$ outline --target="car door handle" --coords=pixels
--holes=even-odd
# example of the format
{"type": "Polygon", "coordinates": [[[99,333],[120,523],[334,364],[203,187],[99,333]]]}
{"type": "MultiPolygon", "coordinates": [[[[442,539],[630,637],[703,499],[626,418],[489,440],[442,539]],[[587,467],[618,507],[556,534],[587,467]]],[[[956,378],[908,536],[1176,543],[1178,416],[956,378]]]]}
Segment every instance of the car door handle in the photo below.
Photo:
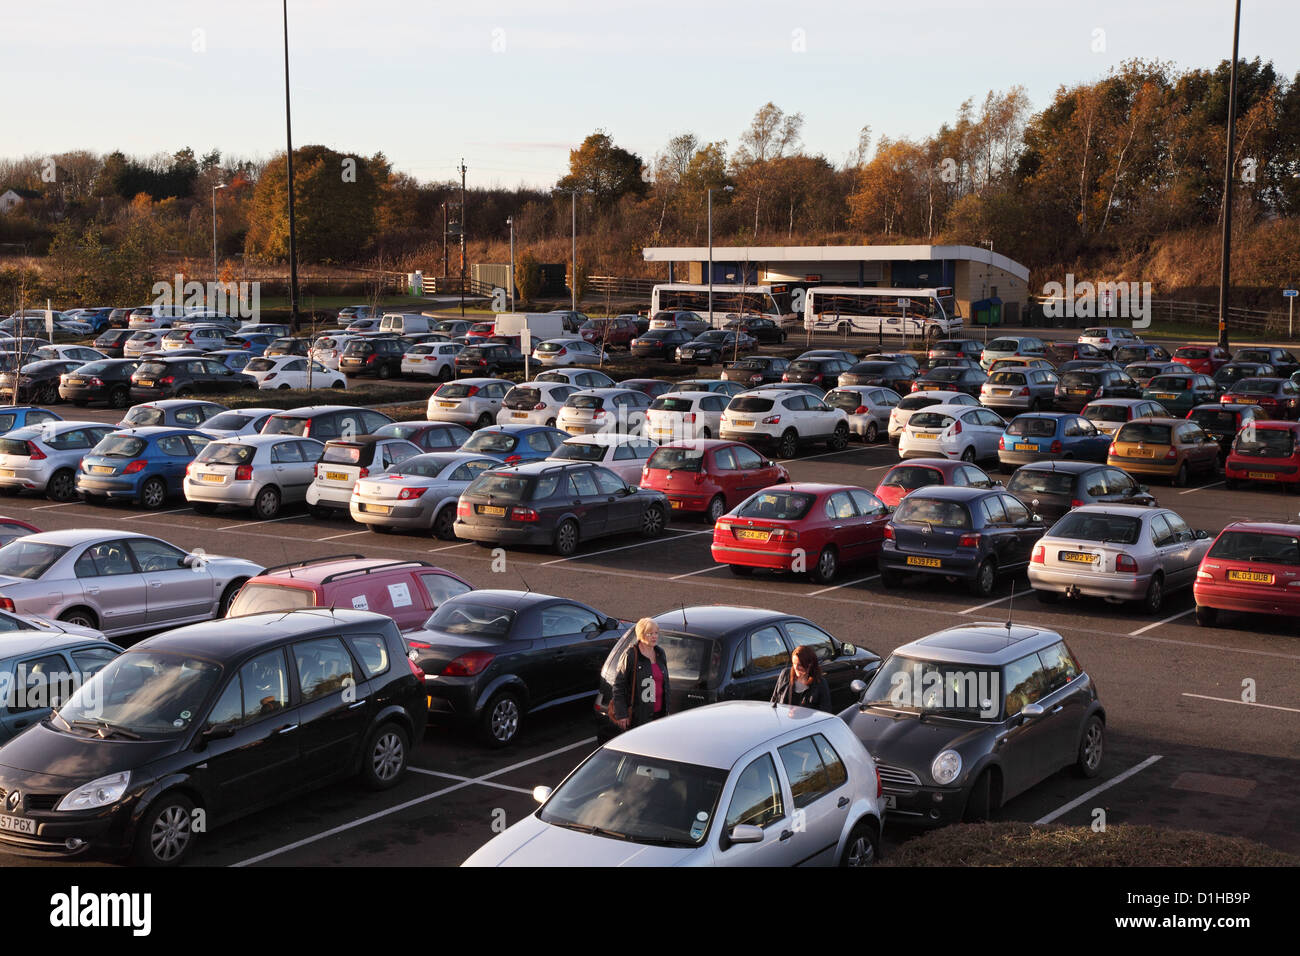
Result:
{"type": "Polygon", "coordinates": [[[17,721],[13,724],[14,729],[18,729],[26,727],[30,721],[25,719],[17,721]]]}
{"type": "Polygon", "coordinates": [[[848,797],[841,797],[837,803],[837,808],[843,808],[849,805],[851,801],[848,797]]]}
{"type": "Polygon", "coordinates": [[[162,582],[158,581],[150,581],[150,588],[157,589],[162,587],[162,582]]]}
{"type": "Polygon", "coordinates": [[[355,709],[362,706],[367,702],[365,698],[349,705],[348,710],[355,709]]]}
{"type": "Polygon", "coordinates": [[[1059,704],[1049,712],[1053,714],[1061,712],[1064,708],[1064,704],[1059,704]]]}
{"type": "Polygon", "coordinates": [[[279,728],[277,731],[278,734],[286,734],[299,728],[299,724],[295,723],[279,728]]]}
{"type": "Polygon", "coordinates": [[[86,587],[86,594],[97,595],[100,593],[100,587],[86,587]]]}
{"type": "Polygon", "coordinates": [[[789,839],[793,836],[793,832],[789,830],[783,830],[779,838],[780,841],[784,841],[789,839]]]}

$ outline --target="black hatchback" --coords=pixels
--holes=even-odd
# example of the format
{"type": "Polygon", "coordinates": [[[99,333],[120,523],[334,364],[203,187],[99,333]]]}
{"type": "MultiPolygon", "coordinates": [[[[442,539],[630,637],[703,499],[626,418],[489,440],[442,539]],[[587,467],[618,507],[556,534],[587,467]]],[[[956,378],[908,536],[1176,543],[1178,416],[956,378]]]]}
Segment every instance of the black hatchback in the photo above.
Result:
{"type": "Polygon", "coordinates": [[[788,359],[772,356],[759,356],[755,355],[742,358],[734,362],[726,363],[719,376],[724,381],[738,382],[749,388],[764,384],[780,383],[789,363],[788,359]]]}
{"type": "Polygon", "coordinates": [[[334,609],[265,613],[178,628],[137,643],[94,675],[60,709],[0,748],[0,788],[6,795],[0,819],[0,846],[26,856],[131,855],[137,864],[170,866],[182,863],[203,831],[347,776],[357,776],[372,789],[387,789],[403,779],[412,743],[420,740],[428,718],[423,673],[408,657],[408,647],[392,618],[376,613],[334,609]]]}
{"type": "Polygon", "coordinates": [[[1041,516],[1045,527],[1049,527],[1073,508],[1089,504],[1108,503],[1130,505],[1156,506],[1157,501],[1146,485],[1140,484],[1126,472],[1114,466],[1082,461],[1040,461],[1021,466],[1007,482],[1006,490],[1034,514],[1041,516]]]}
{"type": "Polygon", "coordinates": [[[123,358],[123,351],[126,341],[133,335],[135,330],[123,327],[107,329],[93,341],[92,346],[108,356],[114,358],[123,358]]]}
{"type": "MultiPolygon", "coordinates": [[[[830,689],[833,709],[840,710],[857,700],[850,686],[854,680],[869,680],[881,663],[879,655],[835,638],[805,618],[779,611],[747,607],[704,605],[671,610],[653,618],[660,627],[658,646],[665,650],[670,687],[669,706],[670,713],[727,700],[770,700],[780,671],[789,667],[794,648],[805,645],[815,652],[830,689]]],[[[600,672],[600,692],[595,702],[598,736],[605,741],[618,732],[608,715],[613,683],[620,663],[636,639],[635,631],[629,631],[614,645],[600,672]]]]}
{"type": "Polygon", "coordinates": [[[455,356],[454,365],[458,376],[464,374],[482,377],[499,377],[502,373],[524,370],[525,357],[519,348],[505,343],[484,343],[477,345],[468,345],[455,356]]]}
{"type": "Polygon", "coordinates": [[[185,398],[195,394],[225,394],[256,388],[258,383],[250,376],[236,372],[218,361],[200,357],[161,357],[144,359],[131,377],[130,398],[135,403],[171,398],[185,398]]]}
{"type": "Polygon", "coordinates": [[[356,376],[375,376],[381,379],[400,377],[402,359],[408,344],[396,337],[362,336],[348,341],[340,355],[338,369],[342,374],[356,376]]]}

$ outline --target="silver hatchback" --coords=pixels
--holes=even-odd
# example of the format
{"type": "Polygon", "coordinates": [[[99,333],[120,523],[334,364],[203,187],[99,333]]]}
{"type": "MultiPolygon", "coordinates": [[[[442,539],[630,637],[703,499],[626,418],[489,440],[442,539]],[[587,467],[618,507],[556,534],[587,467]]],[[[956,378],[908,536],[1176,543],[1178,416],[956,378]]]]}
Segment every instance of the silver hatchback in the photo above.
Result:
{"type": "Polygon", "coordinates": [[[324,444],[314,439],[282,435],[264,435],[256,434],[223,439],[209,443],[187,468],[183,488],[186,499],[199,514],[211,514],[221,505],[251,508],[256,518],[266,520],[276,517],[284,504],[302,503],[314,478],[315,467],[324,450],[324,444]]]}
{"type": "Polygon", "coordinates": [[[981,404],[999,411],[1028,412],[1050,409],[1054,406],[1055,390],[1059,380],[1055,372],[1043,368],[1026,367],[998,369],[992,372],[988,380],[982,384],[979,397],[981,404]]]}
{"type": "Polygon", "coordinates": [[[455,540],[453,528],[459,496],[481,472],[501,466],[498,460],[477,454],[458,452],[441,452],[417,455],[402,462],[398,473],[358,479],[350,500],[350,513],[353,520],[382,533],[396,529],[431,531],[437,538],[455,540]]]}
{"type": "Polygon", "coordinates": [[[514,384],[508,380],[491,378],[464,378],[440,385],[427,400],[426,420],[437,422],[453,422],[473,428],[486,427],[495,423],[505,397],[514,384]]]}
{"type": "Polygon", "coordinates": [[[86,421],[50,421],[38,426],[20,428],[0,437],[0,489],[11,491],[29,490],[44,494],[52,500],[62,502],[76,500],[76,472],[82,458],[104,438],[118,430],[115,426],[86,421]]]}

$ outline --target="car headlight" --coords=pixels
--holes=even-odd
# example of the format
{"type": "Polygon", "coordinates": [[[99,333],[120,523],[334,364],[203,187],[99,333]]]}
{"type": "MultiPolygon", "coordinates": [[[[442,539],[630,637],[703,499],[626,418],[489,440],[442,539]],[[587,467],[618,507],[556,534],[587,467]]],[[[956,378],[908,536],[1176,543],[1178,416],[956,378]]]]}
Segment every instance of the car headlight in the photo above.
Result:
{"type": "Polygon", "coordinates": [[[100,778],[80,787],[66,795],[56,808],[57,811],[85,810],[110,805],[121,799],[130,783],[131,775],[130,770],[100,778]]]}
{"type": "Polygon", "coordinates": [[[960,774],[962,767],[961,756],[954,750],[945,750],[937,755],[931,766],[931,774],[936,783],[943,785],[951,784],[960,774]]]}

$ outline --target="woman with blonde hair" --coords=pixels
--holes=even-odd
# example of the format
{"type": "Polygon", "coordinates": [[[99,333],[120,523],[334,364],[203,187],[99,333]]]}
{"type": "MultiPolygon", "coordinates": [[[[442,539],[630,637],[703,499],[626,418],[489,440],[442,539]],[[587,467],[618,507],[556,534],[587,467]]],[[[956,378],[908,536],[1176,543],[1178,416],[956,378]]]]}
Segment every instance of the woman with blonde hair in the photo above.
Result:
{"type": "Polygon", "coordinates": [[[668,715],[670,686],[665,652],[658,645],[659,627],[654,619],[645,616],[636,623],[635,630],[637,639],[623,656],[613,682],[612,699],[609,710],[611,720],[621,731],[668,715]]]}

